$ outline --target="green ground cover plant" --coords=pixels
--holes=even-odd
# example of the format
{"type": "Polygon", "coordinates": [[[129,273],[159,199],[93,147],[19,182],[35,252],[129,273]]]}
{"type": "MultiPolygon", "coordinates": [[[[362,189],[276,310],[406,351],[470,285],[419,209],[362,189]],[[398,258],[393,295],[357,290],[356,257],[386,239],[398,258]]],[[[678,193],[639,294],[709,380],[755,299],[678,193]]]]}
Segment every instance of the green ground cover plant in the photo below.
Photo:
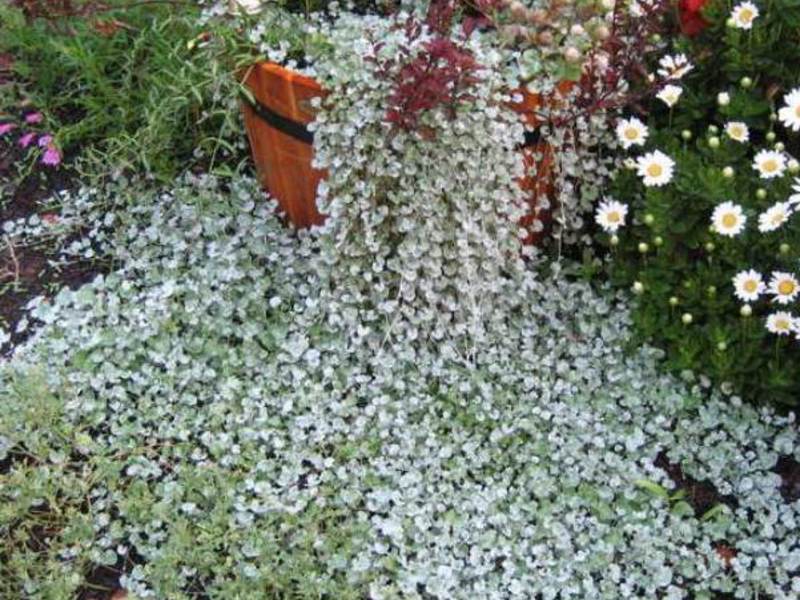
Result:
{"type": "MultiPolygon", "coordinates": [[[[624,306],[560,275],[519,273],[517,309],[470,359],[440,352],[438,344],[396,341],[378,353],[357,333],[347,334],[328,314],[325,259],[313,237],[298,240],[282,227],[250,181],[224,187],[205,177],[162,194],[116,191],[113,213],[104,195],[75,196],[79,212],[106,232],[101,246],[119,266],[113,273],[31,307],[37,332],[2,369],[0,436],[4,468],[2,492],[2,594],[8,597],[71,598],[98,564],[123,570],[122,585],[137,597],[188,598],[201,591],[210,598],[361,597],[518,598],[593,598],[712,597],[715,589],[742,598],[796,596],[800,550],[795,533],[800,503],[780,474],[779,462],[800,459],[794,421],[761,411],[658,374],[659,351],[624,352],[630,319],[624,306]],[[676,488],[665,465],[672,463],[719,492],[700,502],[676,488]],[[727,548],[737,553],[729,563],[720,552],[727,548]],[[100,224],[112,213],[114,226],[100,224]]],[[[375,323],[374,337],[392,336],[388,323],[375,323]]]]}

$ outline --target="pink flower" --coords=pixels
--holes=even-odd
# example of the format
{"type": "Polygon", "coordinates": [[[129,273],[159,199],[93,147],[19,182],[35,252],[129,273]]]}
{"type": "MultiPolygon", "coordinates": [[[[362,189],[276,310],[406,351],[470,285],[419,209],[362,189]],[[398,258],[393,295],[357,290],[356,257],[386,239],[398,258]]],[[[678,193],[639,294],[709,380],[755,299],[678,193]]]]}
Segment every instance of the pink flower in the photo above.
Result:
{"type": "Polygon", "coordinates": [[[53,139],[51,135],[44,135],[39,138],[38,142],[37,142],[39,147],[43,147],[48,146],[50,145],[53,139]]]}
{"type": "Polygon", "coordinates": [[[28,113],[25,117],[25,122],[29,124],[37,124],[43,122],[43,117],[42,113],[38,112],[34,112],[32,113],[28,113]]]}
{"type": "Polygon", "coordinates": [[[46,165],[53,166],[57,166],[61,161],[61,154],[57,148],[52,145],[48,145],[46,150],[44,154],[41,159],[41,162],[46,165]]]}
{"type": "Polygon", "coordinates": [[[54,213],[44,213],[40,216],[43,222],[48,225],[53,225],[57,224],[59,220],[59,216],[54,213]]]}
{"type": "Polygon", "coordinates": [[[19,146],[23,148],[27,148],[33,141],[37,134],[33,132],[30,132],[23,135],[18,141],[19,146]]]}
{"type": "Polygon", "coordinates": [[[15,128],[16,128],[16,124],[15,123],[7,122],[8,123],[4,123],[0,124],[0,135],[4,135],[6,134],[15,128]]]}

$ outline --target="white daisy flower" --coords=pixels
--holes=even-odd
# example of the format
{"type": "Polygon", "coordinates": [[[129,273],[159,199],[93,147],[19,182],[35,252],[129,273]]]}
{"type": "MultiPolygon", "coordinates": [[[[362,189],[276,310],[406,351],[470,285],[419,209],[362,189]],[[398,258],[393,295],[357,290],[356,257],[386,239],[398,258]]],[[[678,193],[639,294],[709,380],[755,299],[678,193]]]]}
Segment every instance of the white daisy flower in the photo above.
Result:
{"type": "Polygon", "coordinates": [[[684,54],[678,54],[674,56],[667,55],[661,58],[659,62],[660,69],[656,72],[666,79],[673,79],[677,80],[681,78],[694,68],[684,54]]]}
{"type": "Polygon", "coordinates": [[[711,218],[712,224],[716,232],[723,236],[733,237],[741,233],[744,229],[747,218],[743,213],[742,207],[729,201],[727,201],[715,207],[711,218]]]}
{"type": "Polygon", "coordinates": [[[800,205],[800,178],[794,178],[794,183],[792,186],[792,188],[796,193],[792,195],[788,198],[788,201],[792,206],[796,205],[800,205]]]}
{"type": "Polygon", "coordinates": [[[731,14],[731,18],[733,19],[734,27],[748,30],[752,28],[753,21],[760,15],[758,8],[751,2],[745,1],[735,6],[731,14]]]}
{"type": "Polygon", "coordinates": [[[766,287],[761,274],[752,269],[747,271],[743,271],[734,276],[733,281],[736,297],[745,302],[749,302],[756,301],[759,297],[765,291],[766,287]]]}
{"type": "Polygon", "coordinates": [[[645,186],[662,186],[670,182],[673,176],[673,172],[675,163],[670,157],[657,150],[656,151],[646,154],[638,158],[636,162],[639,176],[643,177],[643,182],[645,186]]]}
{"type": "Polygon", "coordinates": [[[627,120],[621,119],[618,123],[616,129],[617,138],[625,149],[627,149],[634,145],[643,145],[649,133],[647,128],[637,117],[633,117],[627,120]]]}
{"type": "Polygon", "coordinates": [[[800,292],[800,283],[792,274],[783,272],[773,272],[769,284],[768,291],[775,296],[774,301],[780,304],[787,304],[793,301],[800,292]]]}
{"type": "Polygon", "coordinates": [[[608,233],[615,233],[620,227],[625,225],[625,221],[628,209],[627,205],[614,200],[608,200],[601,203],[598,207],[595,217],[596,222],[608,233]]]}
{"type": "Polygon", "coordinates": [[[735,141],[743,143],[749,141],[749,130],[745,122],[733,121],[725,124],[725,131],[729,138],[735,141]]]}
{"type": "Polygon", "coordinates": [[[664,86],[662,90],[657,94],[657,98],[663,101],[667,106],[671,108],[677,103],[682,92],[682,87],[669,84],[664,86]]]}
{"type": "Polygon", "coordinates": [[[761,150],[754,156],[753,168],[759,172],[761,178],[767,179],[782,176],[786,168],[786,156],[781,152],[769,150],[761,150]]]}
{"type": "Polygon", "coordinates": [[[778,202],[774,204],[765,211],[759,215],[759,223],[758,227],[760,232],[770,232],[777,229],[787,222],[793,211],[791,203],[787,202],[778,202]]]}
{"type": "Polygon", "coordinates": [[[788,335],[797,328],[796,318],[790,313],[783,311],[779,311],[769,315],[767,318],[766,325],[767,330],[778,335],[788,335]]]}
{"type": "Polygon", "coordinates": [[[784,100],[785,106],[779,109],[778,116],[784,126],[795,131],[800,130],[800,87],[792,90],[784,96],[784,100]]]}

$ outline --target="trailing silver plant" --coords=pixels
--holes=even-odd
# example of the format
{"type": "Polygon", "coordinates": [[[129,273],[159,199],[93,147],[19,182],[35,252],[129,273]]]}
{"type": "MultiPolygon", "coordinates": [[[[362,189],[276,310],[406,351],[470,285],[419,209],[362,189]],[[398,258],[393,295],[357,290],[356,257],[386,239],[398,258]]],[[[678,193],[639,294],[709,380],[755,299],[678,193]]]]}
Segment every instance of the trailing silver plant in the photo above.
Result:
{"type": "Polygon", "coordinates": [[[451,111],[440,106],[423,113],[418,126],[410,131],[395,127],[385,117],[394,85],[384,66],[401,55],[405,65],[424,52],[433,35],[428,31],[417,37],[409,36],[401,14],[395,19],[365,19],[344,15],[325,33],[333,49],[315,60],[316,75],[330,93],[319,105],[320,111],[314,125],[316,166],[328,170],[328,179],[319,187],[318,208],[329,217],[321,233],[327,280],[325,303],[330,307],[330,320],[378,345],[392,340],[455,339],[460,352],[483,340],[493,320],[499,322],[508,311],[509,287],[515,286],[515,274],[523,272],[520,219],[525,211],[525,199],[516,181],[523,173],[521,155],[515,147],[523,133],[517,117],[504,106],[510,99],[503,90],[499,66],[501,55],[476,37],[461,41],[481,67],[470,91],[470,100],[451,111]],[[377,335],[380,321],[391,323],[388,333],[377,335]]]}

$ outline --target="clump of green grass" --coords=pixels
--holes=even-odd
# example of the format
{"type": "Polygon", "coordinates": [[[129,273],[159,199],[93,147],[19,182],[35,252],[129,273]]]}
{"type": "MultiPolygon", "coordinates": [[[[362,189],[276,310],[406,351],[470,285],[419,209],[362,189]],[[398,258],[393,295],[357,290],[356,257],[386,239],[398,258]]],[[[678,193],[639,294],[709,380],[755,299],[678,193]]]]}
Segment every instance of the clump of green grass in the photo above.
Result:
{"type": "MultiPolygon", "coordinates": [[[[208,168],[234,164],[244,156],[244,137],[236,103],[238,82],[234,74],[251,58],[239,55],[239,35],[223,24],[205,25],[199,20],[200,8],[191,4],[162,5],[150,4],[93,14],[53,19],[27,19],[20,8],[0,7],[0,51],[13,55],[15,76],[28,102],[46,114],[59,146],[67,156],[75,156],[78,169],[84,175],[101,176],[114,172],[137,171],[162,181],[169,181],[179,172],[198,163],[208,168]]],[[[14,111],[10,92],[0,102],[8,113],[14,111]]]]}

